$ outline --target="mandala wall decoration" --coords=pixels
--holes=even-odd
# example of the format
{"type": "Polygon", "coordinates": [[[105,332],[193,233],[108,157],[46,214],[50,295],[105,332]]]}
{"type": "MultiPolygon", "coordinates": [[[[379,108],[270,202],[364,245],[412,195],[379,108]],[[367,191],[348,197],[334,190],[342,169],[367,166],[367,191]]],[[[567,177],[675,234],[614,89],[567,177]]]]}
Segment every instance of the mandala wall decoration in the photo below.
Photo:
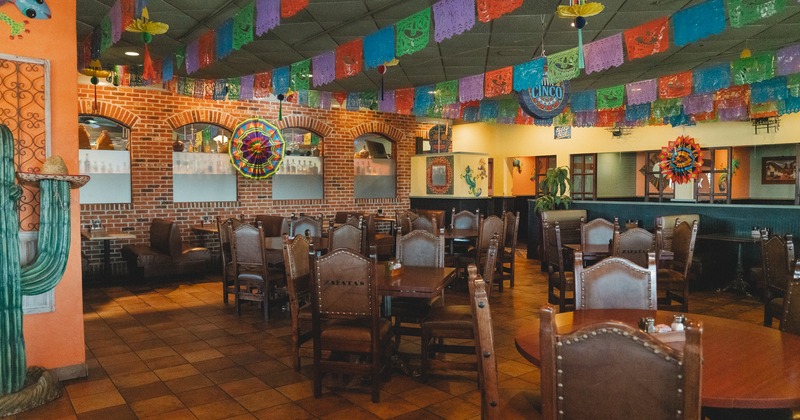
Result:
{"type": "Polygon", "coordinates": [[[284,140],[279,129],[267,121],[259,118],[251,118],[242,122],[233,130],[229,153],[232,165],[245,177],[256,179],[265,179],[273,175],[280,167],[284,157],[284,140]]]}
{"type": "Polygon", "coordinates": [[[683,184],[688,182],[695,178],[700,174],[703,163],[701,147],[692,137],[683,135],[678,137],[675,141],[669,143],[667,147],[663,148],[659,156],[661,170],[666,178],[678,184],[683,184]]]}

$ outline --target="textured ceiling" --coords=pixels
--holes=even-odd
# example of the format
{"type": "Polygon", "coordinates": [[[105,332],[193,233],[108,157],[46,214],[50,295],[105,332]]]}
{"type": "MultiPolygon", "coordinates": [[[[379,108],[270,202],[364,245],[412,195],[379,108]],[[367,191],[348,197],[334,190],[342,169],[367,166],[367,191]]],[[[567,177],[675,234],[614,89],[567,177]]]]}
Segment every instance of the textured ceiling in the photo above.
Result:
{"type": "MultiPolygon", "coordinates": [[[[514,12],[488,23],[477,22],[473,30],[436,44],[432,38],[428,48],[401,58],[399,66],[391,68],[385,76],[385,89],[417,86],[450,80],[524,62],[541,54],[542,41],[548,54],[577,46],[577,33],[568,20],[554,17],[557,0],[525,0],[522,6],[514,12]]],[[[278,27],[220,61],[192,75],[199,78],[234,77],[269,70],[312,57],[358,37],[363,37],[432,5],[437,0],[310,0],[309,7],[291,18],[284,19],[278,27]]],[[[723,33],[683,47],[671,45],[668,51],[587,76],[583,74],[573,81],[573,89],[599,88],[656,77],[735,59],[746,45],[754,52],[776,49],[800,41],[800,4],[790,0],[785,12],[742,28],[727,27],[723,33]]],[[[150,51],[158,56],[174,53],[180,44],[188,44],[210,29],[216,28],[252,0],[148,0],[151,19],[168,23],[171,27],[167,34],[155,36],[150,51]]],[[[603,0],[605,11],[589,19],[583,33],[585,43],[612,35],[701,2],[697,0],[603,0]]],[[[78,40],[86,37],[108,12],[115,0],[77,0],[78,40]]],[[[124,33],[121,41],[107,50],[101,58],[104,64],[141,64],[141,57],[131,58],[122,54],[126,51],[143,49],[138,34],[124,33]]],[[[380,86],[380,77],[373,68],[356,76],[325,85],[319,89],[355,91],[374,90],[380,86]]]]}

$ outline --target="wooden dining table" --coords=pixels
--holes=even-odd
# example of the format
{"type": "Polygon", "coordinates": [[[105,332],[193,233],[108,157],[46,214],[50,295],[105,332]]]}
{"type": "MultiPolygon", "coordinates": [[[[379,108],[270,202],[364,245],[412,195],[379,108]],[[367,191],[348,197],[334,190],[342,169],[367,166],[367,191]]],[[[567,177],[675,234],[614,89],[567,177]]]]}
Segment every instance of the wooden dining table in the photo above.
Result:
{"type": "MultiPolygon", "coordinates": [[[[750,409],[783,409],[800,407],[800,336],[782,332],[778,330],[751,323],[697,314],[687,314],[688,321],[703,322],[703,355],[701,397],[703,407],[750,409]]],[[[669,324],[677,312],[637,310],[583,310],[557,314],[555,318],[559,334],[565,334],[589,325],[610,320],[620,321],[635,327],[641,317],[654,317],[657,323],[669,324]]],[[[539,322],[533,322],[519,329],[515,337],[516,346],[520,354],[535,365],[540,366],[539,322]]],[[[666,343],[677,350],[682,350],[683,341],[666,343]]]]}
{"type": "MultiPolygon", "coordinates": [[[[589,244],[585,245],[581,244],[564,244],[563,247],[574,254],[576,252],[582,252],[584,260],[591,260],[591,261],[604,259],[612,255],[612,252],[610,248],[610,244],[589,244]]],[[[674,252],[662,249],[660,261],[671,261],[674,257],[674,252]]]]}

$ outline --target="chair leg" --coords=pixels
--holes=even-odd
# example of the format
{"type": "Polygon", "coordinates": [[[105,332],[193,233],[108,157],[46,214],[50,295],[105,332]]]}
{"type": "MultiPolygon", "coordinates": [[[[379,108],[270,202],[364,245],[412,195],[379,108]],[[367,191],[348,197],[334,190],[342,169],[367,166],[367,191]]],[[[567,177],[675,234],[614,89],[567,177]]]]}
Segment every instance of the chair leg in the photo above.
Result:
{"type": "Polygon", "coordinates": [[[772,327],[773,318],[766,305],[765,303],[764,314],[764,320],[763,325],[768,327],[772,327]]]}
{"type": "Polygon", "coordinates": [[[421,333],[421,380],[426,383],[428,378],[427,374],[430,368],[429,350],[430,336],[430,330],[423,326],[421,333]]]}
{"type": "Polygon", "coordinates": [[[512,256],[510,264],[510,288],[514,289],[515,271],[515,256],[512,252],[512,256]]]}
{"type": "Polygon", "coordinates": [[[228,294],[228,281],[227,277],[224,273],[222,279],[222,285],[223,303],[227,305],[229,301],[228,294]]]}

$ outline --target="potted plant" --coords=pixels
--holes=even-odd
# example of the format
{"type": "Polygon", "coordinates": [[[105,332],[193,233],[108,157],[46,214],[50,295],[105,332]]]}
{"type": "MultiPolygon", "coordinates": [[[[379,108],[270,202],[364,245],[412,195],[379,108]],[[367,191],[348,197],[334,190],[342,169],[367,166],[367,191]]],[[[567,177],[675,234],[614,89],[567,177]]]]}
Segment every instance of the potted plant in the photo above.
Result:
{"type": "Polygon", "coordinates": [[[540,214],[545,211],[560,209],[568,209],[572,201],[571,197],[566,195],[567,191],[572,189],[572,182],[569,176],[569,169],[566,165],[561,167],[549,168],[543,181],[540,185],[540,196],[536,198],[535,207],[536,212],[540,214]]]}

